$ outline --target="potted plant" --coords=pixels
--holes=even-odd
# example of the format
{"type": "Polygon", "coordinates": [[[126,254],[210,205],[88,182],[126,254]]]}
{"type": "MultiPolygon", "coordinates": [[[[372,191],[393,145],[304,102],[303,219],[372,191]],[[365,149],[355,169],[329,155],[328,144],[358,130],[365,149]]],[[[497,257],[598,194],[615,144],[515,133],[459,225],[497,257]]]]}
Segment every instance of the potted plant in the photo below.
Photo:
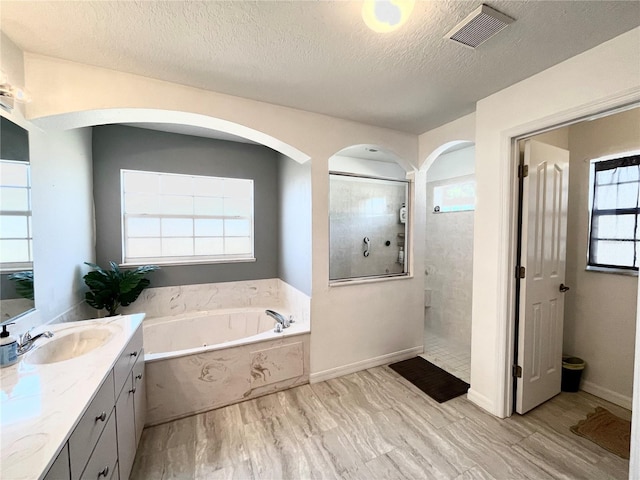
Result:
{"type": "Polygon", "coordinates": [[[127,306],[134,302],[145,288],[149,286],[150,282],[145,275],[160,268],[154,265],[140,266],[133,270],[121,270],[115,262],[110,261],[111,270],[106,270],[95,264],[84,262],[94,269],[83,277],[86,285],[91,289],[85,295],[86,302],[91,306],[99,310],[106,309],[109,317],[117,314],[117,309],[121,306],[127,306]]]}

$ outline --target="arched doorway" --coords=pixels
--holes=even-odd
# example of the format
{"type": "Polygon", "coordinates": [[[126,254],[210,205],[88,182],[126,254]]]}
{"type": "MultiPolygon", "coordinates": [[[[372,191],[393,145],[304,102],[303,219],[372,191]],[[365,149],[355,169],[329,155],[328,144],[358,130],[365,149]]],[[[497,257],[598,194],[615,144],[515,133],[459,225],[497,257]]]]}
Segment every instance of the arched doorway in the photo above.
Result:
{"type": "Polygon", "coordinates": [[[451,142],[430,162],[426,175],[425,261],[425,309],[424,358],[465,381],[470,382],[473,238],[475,198],[475,146],[469,142],[451,142]]]}

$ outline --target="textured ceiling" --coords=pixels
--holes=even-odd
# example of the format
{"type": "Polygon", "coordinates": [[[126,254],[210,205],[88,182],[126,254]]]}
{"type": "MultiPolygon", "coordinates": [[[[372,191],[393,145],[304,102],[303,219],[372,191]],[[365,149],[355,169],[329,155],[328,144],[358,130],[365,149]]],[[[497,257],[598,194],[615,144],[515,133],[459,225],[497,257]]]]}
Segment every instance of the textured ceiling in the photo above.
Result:
{"type": "Polygon", "coordinates": [[[197,2],[117,1],[45,2],[0,1],[0,27],[22,50],[109,68],[234,95],[414,133],[423,132],[473,111],[477,100],[640,25],[640,1],[528,1],[498,0],[486,2],[517,21],[474,51],[442,38],[448,31],[482,2],[478,1],[418,1],[412,16],[399,32],[379,35],[367,29],[360,17],[361,1],[263,1],[197,2]]]}

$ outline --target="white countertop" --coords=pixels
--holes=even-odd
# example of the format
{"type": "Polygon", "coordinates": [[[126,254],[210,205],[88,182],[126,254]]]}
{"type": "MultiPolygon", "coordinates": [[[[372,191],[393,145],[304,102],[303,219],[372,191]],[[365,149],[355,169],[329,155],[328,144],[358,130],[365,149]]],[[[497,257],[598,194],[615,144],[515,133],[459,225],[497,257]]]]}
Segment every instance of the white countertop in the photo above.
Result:
{"type": "Polygon", "coordinates": [[[46,330],[52,331],[55,335],[50,339],[40,338],[36,343],[35,349],[69,332],[92,326],[107,326],[114,331],[113,336],[103,345],[78,357],[54,363],[37,365],[29,363],[29,353],[25,354],[17,364],[0,369],[0,477],[4,480],[36,479],[44,476],[62,448],[85,410],[133,334],[141,324],[145,314],[135,314],[39,327],[34,334],[46,330]]]}

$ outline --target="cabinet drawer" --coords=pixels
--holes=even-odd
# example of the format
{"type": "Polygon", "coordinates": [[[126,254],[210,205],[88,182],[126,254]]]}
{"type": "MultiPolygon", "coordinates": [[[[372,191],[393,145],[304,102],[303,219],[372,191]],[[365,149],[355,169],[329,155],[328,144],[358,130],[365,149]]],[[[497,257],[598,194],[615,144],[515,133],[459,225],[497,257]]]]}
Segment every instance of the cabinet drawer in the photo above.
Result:
{"type": "Polygon", "coordinates": [[[43,480],[70,480],[69,457],[68,444],[65,443],[64,447],[45,476],[43,480]]]}
{"type": "Polygon", "coordinates": [[[143,340],[142,325],[140,325],[123,351],[117,361],[113,369],[115,384],[115,395],[118,396],[130,374],[132,369],[143,346],[143,340]]]}
{"type": "Polygon", "coordinates": [[[71,435],[69,439],[69,451],[71,471],[71,479],[75,480],[79,478],[102,432],[113,409],[115,403],[114,394],[113,374],[111,372],[100,388],[71,435]]]}
{"type": "Polygon", "coordinates": [[[117,457],[116,423],[115,414],[112,413],[102,434],[81,477],[81,480],[104,480],[111,479],[117,468],[116,466],[118,458],[117,457]]]}

